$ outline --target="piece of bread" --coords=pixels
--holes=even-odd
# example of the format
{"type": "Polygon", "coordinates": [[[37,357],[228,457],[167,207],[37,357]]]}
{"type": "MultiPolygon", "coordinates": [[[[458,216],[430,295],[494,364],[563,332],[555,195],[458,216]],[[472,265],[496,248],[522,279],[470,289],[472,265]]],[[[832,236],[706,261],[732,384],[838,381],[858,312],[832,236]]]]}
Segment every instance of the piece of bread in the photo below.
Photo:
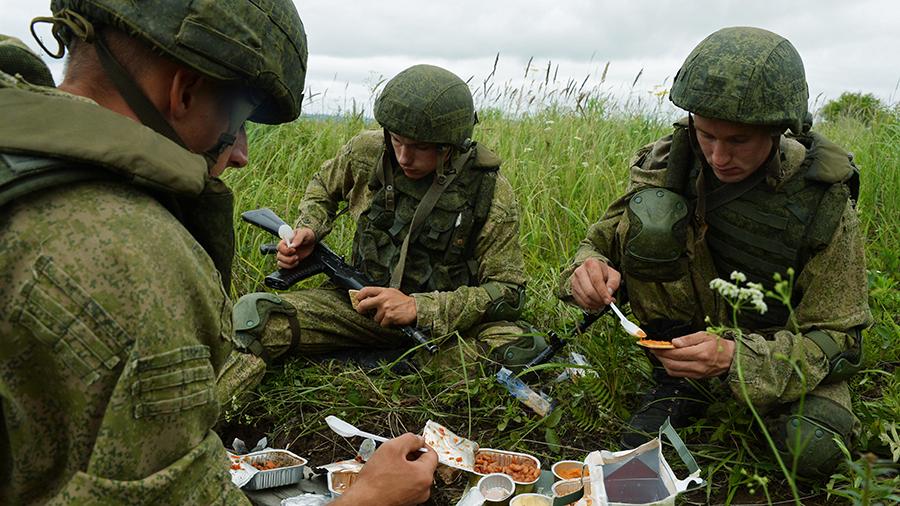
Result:
{"type": "Polygon", "coordinates": [[[351,304],[354,310],[358,310],[358,308],[359,302],[357,298],[357,293],[358,295],[359,291],[360,290],[350,289],[348,291],[351,304]]]}

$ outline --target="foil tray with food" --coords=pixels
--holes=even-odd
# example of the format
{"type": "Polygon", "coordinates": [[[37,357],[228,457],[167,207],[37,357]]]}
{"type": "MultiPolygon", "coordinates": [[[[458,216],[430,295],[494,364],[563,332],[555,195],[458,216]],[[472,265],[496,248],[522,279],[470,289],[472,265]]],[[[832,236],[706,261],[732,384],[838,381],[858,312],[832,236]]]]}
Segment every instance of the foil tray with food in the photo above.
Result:
{"type": "Polygon", "coordinates": [[[268,449],[243,455],[236,455],[229,453],[231,468],[232,481],[238,486],[246,490],[257,490],[276,487],[298,483],[303,479],[303,470],[308,461],[287,450],[268,449]]]}

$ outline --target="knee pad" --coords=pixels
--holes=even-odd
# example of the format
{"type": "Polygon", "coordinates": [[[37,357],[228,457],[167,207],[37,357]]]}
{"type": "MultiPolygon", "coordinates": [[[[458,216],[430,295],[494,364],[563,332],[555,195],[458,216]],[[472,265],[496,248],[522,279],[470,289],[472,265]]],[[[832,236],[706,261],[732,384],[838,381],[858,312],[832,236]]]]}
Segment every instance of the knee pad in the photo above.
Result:
{"type": "Polygon", "coordinates": [[[797,474],[809,478],[828,477],[844,459],[844,453],[835,438],[839,439],[845,448],[849,448],[854,420],[853,414],[840,405],[828,399],[811,395],[806,397],[803,407],[803,411],[799,413],[799,402],[793,405],[789,414],[783,415],[780,419],[782,426],[782,453],[787,459],[786,464],[789,468],[796,458],[797,474]]]}
{"type": "Polygon", "coordinates": [[[253,353],[269,363],[268,353],[260,341],[260,337],[272,313],[285,314],[291,323],[292,341],[296,341],[299,336],[299,328],[296,318],[296,309],[281,297],[272,293],[258,292],[244,295],[234,304],[232,313],[235,336],[234,342],[237,349],[245,353],[253,353]]]}
{"type": "MultiPolygon", "coordinates": [[[[547,345],[543,335],[533,327],[529,325],[525,329],[528,334],[520,336],[512,342],[494,348],[491,352],[492,359],[514,371],[520,370],[529,362],[547,348],[547,345]]],[[[522,321],[517,324],[523,326],[522,321]]]]}

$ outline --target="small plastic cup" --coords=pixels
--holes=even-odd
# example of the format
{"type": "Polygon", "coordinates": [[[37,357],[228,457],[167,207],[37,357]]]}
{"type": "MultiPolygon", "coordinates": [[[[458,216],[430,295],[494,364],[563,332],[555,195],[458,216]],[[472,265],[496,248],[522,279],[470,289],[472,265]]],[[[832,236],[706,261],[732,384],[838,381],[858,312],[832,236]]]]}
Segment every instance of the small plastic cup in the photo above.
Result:
{"type": "Polygon", "coordinates": [[[587,479],[575,478],[577,479],[562,480],[554,483],[551,488],[554,498],[564,497],[581,489],[584,488],[584,495],[591,495],[590,481],[587,479]]]}
{"type": "Polygon", "coordinates": [[[510,502],[510,506],[551,506],[553,499],[542,494],[532,493],[516,495],[510,502]]]}
{"type": "Polygon", "coordinates": [[[505,506],[509,504],[509,498],[513,495],[515,488],[515,484],[510,476],[502,473],[493,473],[483,477],[478,481],[477,488],[485,498],[485,506],[505,506]]]}
{"type": "Polygon", "coordinates": [[[552,472],[557,479],[558,480],[566,480],[578,478],[582,476],[587,476],[588,471],[583,462],[572,460],[565,460],[555,463],[551,468],[552,472]]]}

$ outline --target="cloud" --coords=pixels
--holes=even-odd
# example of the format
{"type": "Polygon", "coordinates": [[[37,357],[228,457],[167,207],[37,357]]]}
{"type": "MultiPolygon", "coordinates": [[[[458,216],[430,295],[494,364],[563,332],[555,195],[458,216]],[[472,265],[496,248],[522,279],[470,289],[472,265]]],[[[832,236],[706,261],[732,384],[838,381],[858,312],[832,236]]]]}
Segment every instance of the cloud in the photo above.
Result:
{"type": "MultiPolygon", "coordinates": [[[[896,102],[900,68],[895,61],[900,49],[900,32],[895,25],[900,16],[900,3],[893,0],[866,0],[850,2],[836,0],[752,1],[737,0],[652,1],[582,0],[458,0],[454,2],[425,2],[413,0],[369,1],[304,0],[296,2],[308,33],[311,54],[308,81],[313,96],[328,98],[317,106],[323,108],[368,103],[379,79],[390,77],[411,64],[427,62],[443,66],[478,85],[493,71],[495,56],[500,55],[493,81],[499,86],[521,86],[537,80],[549,67],[559,82],[575,81],[598,85],[605,64],[610,63],[604,87],[619,97],[648,92],[669,81],[692,48],[709,33],[724,26],[747,25],[770,29],[790,39],[804,58],[812,96],[827,100],[847,90],[870,92],[889,102],[896,102]],[[636,89],[630,85],[642,70],[636,89]],[[529,60],[533,70],[525,77],[529,60]]],[[[28,31],[28,20],[49,11],[33,0],[4,0],[4,15],[0,21],[0,32],[18,36],[37,49],[28,31]]],[[[62,66],[53,64],[54,74],[59,79],[62,66]]]]}

